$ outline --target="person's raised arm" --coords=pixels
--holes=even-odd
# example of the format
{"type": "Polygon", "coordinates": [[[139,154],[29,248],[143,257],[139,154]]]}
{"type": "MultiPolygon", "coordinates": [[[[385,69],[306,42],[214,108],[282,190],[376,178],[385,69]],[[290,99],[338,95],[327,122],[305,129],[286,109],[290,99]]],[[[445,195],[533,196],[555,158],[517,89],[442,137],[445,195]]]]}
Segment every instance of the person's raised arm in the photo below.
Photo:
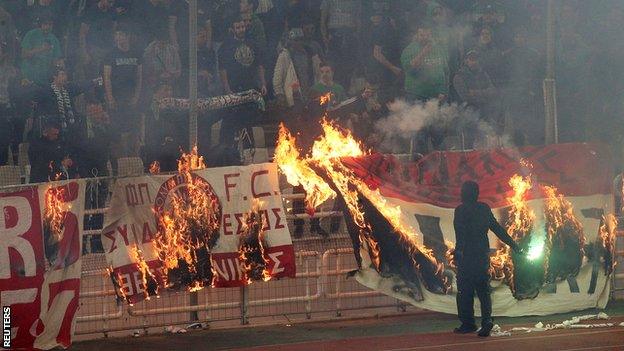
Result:
{"type": "Polygon", "coordinates": [[[489,225],[489,229],[504,243],[511,247],[515,251],[519,251],[519,246],[495,218],[491,210],[488,207],[489,225]]]}
{"type": "Polygon", "coordinates": [[[382,47],[378,45],[374,45],[373,52],[373,58],[385,67],[392,71],[395,75],[399,76],[401,74],[402,70],[398,67],[392,64],[385,56],[382,51],[382,47]]]}

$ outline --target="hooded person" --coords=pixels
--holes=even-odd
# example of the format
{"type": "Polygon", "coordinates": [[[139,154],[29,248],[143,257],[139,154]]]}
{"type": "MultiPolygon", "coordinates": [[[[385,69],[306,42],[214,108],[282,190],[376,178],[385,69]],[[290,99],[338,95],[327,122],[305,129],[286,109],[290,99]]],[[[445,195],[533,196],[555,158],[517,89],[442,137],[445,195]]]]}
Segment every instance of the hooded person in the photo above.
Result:
{"type": "Polygon", "coordinates": [[[479,191],[479,185],[473,181],[467,181],[462,184],[461,191],[461,203],[455,210],[453,223],[456,237],[455,260],[457,267],[457,300],[458,316],[462,324],[453,332],[463,334],[477,331],[474,315],[474,296],[475,290],[481,306],[482,326],[478,336],[489,336],[493,326],[492,313],[492,306],[489,283],[490,279],[489,269],[490,263],[490,247],[487,234],[490,229],[498,238],[517,252],[520,250],[519,246],[495,218],[489,205],[478,201],[479,191]]]}

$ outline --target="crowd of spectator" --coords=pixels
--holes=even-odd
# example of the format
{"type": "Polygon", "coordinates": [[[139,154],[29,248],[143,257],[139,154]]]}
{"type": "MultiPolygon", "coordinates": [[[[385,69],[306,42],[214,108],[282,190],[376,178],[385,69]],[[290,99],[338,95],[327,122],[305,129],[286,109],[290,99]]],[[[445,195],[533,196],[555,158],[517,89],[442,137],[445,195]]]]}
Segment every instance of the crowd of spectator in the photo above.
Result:
{"type": "MultiPolygon", "coordinates": [[[[305,135],[314,133],[314,126],[324,110],[373,146],[382,147],[384,138],[393,137],[376,132],[375,123],[391,113],[390,104],[398,98],[415,104],[434,100],[439,104],[459,103],[478,111],[479,120],[429,125],[414,136],[413,151],[424,153],[445,147],[446,136],[461,135],[462,147],[472,149],[484,141],[479,124],[487,124],[496,136],[509,135],[517,146],[544,143],[544,117],[542,85],[546,63],[546,0],[198,0],[197,71],[199,97],[213,97],[254,89],[263,94],[268,107],[262,112],[253,103],[200,115],[199,132],[200,149],[205,154],[233,157],[215,157],[214,165],[237,163],[234,141],[241,129],[285,120],[305,135]],[[219,143],[206,143],[212,123],[222,119],[219,143]],[[320,97],[329,94],[329,103],[319,104],[320,97]]],[[[189,59],[188,2],[176,0],[0,0],[0,165],[16,160],[19,143],[30,144],[31,182],[44,181],[56,173],[75,178],[107,174],[106,163],[120,157],[141,156],[147,166],[154,160],[166,159],[188,145],[187,110],[164,115],[154,112],[153,98],[188,97],[189,59]]],[[[624,25],[624,6],[616,1],[559,1],[556,10],[556,68],[560,142],[604,141],[616,145],[622,145],[621,117],[624,107],[624,44],[620,30],[624,25]]]]}

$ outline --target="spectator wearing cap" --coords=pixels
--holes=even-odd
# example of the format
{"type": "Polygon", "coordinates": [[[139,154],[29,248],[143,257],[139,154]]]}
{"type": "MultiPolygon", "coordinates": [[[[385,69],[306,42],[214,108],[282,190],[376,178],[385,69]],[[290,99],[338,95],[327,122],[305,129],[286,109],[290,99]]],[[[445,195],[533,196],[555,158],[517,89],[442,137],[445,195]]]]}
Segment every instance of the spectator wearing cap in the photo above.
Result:
{"type": "Polygon", "coordinates": [[[30,180],[31,183],[45,182],[51,180],[71,178],[75,176],[75,169],[71,150],[67,143],[60,138],[60,131],[61,127],[58,121],[53,118],[44,119],[42,136],[31,140],[28,153],[31,167],[30,180]]]}
{"type": "Polygon", "coordinates": [[[320,59],[317,55],[311,56],[304,46],[304,36],[302,28],[292,28],[288,34],[288,43],[286,47],[282,49],[277,59],[273,77],[273,82],[274,92],[279,101],[284,105],[291,107],[295,105],[296,100],[302,102],[308,95],[310,89],[314,83],[314,78],[317,74],[320,63],[320,59]]]}
{"type": "Polygon", "coordinates": [[[22,54],[21,70],[23,78],[40,86],[46,85],[55,65],[62,63],[62,54],[59,39],[52,33],[53,23],[52,17],[40,17],[39,27],[31,30],[24,37],[21,44],[22,54]]]}

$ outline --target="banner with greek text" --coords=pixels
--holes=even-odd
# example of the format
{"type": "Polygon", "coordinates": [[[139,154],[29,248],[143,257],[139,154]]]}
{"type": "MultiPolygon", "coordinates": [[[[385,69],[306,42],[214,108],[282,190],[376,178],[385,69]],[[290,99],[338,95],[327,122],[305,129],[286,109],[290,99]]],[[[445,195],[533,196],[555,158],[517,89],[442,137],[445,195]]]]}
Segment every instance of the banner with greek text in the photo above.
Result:
{"type": "MultiPolygon", "coordinates": [[[[146,274],[161,288],[172,285],[171,273],[167,276],[162,248],[158,238],[164,235],[163,217],[168,214],[167,223],[179,221],[169,210],[179,194],[188,197],[189,182],[211,200],[211,210],[216,218],[214,225],[218,238],[208,251],[206,260],[213,276],[211,286],[216,287],[242,286],[251,280],[241,257],[241,237],[247,229],[245,220],[250,212],[255,211],[262,219],[260,246],[261,259],[265,262],[266,279],[295,276],[294,253],[281,196],[275,164],[266,163],[236,167],[210,168],[193,171],[189,178],[181,174],[169,175],[155,175],[117,179],[114,185],[110,209],[106,214],[102,238],[108,264],[111,268],[118,295],[125,297],[128,302],[135,303],[150,296],[146,274]],[[148,272],[141,270],[141,263],[137,261],[134,247],[140,249],[143,262],[150,268],[148,272]]],[[[184,256],[186,252],[178,252],[178,256],[184,256]]]]}

